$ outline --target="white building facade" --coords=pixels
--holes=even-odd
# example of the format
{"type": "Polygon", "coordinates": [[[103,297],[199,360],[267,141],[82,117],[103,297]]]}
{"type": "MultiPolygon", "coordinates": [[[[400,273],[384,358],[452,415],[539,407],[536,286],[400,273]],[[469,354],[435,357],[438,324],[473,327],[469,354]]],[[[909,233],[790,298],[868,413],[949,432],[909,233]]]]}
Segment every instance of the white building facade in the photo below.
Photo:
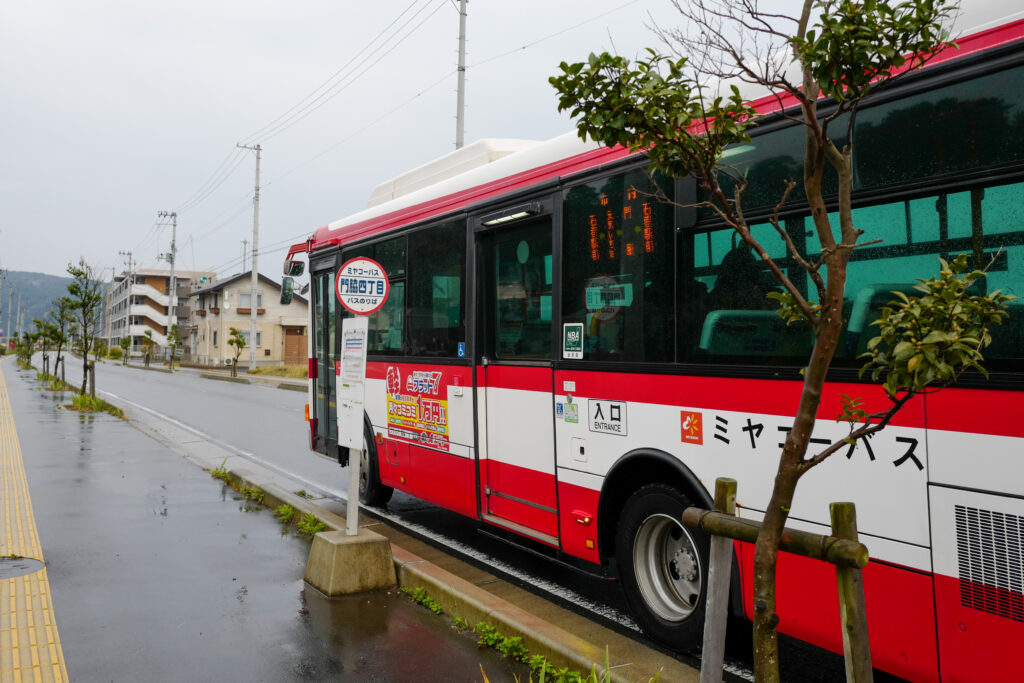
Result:
{"type": "Polygon", "coordinates": [[[133,272],[126,271],[115,277],[107,292],[106,313],[107,325],[105,335],[110,346],[118,346],[121,339],[126,337],[131,340],[130,353],[137,355],[143,353],[148,332],[159,348],[166,348],[172,326],[177,324],[180,336],[187,341],[191,312],[188,302],[189,293],[194,289],[207,284],[215,279],[215,273],[211,271],[175,271],[176,293],[170,293],[170,269],[139,268],[133,272]],[[173,320],[171,314],[172,307],[174,311],[173,320]]]}

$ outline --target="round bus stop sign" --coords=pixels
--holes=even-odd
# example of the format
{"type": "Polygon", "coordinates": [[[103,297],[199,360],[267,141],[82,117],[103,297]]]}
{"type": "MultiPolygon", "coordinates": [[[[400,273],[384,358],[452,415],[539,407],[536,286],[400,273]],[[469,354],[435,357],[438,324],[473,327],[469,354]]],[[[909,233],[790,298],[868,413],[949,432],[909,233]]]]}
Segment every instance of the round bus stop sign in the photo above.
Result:
{"type": "Polygon", "coordinates": [[[389,283],[387,275],[382,266],[374,260],[358,256],[348,261],[339,269],[336,281],[336,294],[343,307],[357,315],[369,315],[379,310],[386,302],[389,292],[389,283]]]}

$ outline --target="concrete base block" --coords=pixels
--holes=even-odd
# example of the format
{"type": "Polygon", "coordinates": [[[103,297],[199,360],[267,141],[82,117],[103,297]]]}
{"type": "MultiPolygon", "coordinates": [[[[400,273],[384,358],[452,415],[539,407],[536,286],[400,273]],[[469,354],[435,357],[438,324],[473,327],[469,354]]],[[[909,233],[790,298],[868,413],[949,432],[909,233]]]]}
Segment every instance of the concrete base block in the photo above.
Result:
{"type": "Polygon", "coordinates": [[[345,531],[332,531],[318,533],[313,540],[305,571],[305,581],[329,596],[341,595],[390,588],[397,584],[390,542],[386,538],[368,530],[360,528],[356,536],[348,536],[345,531]]]}

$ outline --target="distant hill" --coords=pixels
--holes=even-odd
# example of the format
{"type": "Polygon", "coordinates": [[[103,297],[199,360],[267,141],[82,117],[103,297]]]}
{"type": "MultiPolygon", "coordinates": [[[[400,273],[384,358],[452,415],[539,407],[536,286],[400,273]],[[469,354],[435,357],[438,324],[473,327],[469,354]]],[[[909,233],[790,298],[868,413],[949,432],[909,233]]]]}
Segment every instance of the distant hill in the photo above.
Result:
{"type": "Polygon", "coordinates": [[[16,326],[19,294],[20,294],[24,329],[28,331],[34,330],[33,319],[45,316],[52,308],[52,301],[58,297],[67,295],[67,286],[72,281],[70,277],[61,277],[33,272],[7,271],[0,287],[0,327],[3,331],[0,335],[6,337],[8,333],[8,304],[10,300],[10,325],[12,329],[16,326]],[[13,290],[13,297],[9,299],[9,295],[13,290]]]}

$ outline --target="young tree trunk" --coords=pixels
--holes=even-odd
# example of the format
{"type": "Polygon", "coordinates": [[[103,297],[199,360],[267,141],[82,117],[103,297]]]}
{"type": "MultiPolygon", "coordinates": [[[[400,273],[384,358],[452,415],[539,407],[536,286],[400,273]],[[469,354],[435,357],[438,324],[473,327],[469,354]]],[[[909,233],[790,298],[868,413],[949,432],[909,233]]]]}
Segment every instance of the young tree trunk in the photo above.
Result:
{"type": "Polygon", "coordinates": [[[840,248],[827,258],[828,276],[826,287],[826,300],[823,305],[810,361],[805,369],[803,389],[793,426],[786,439],[776,476],[773,490],[755,548],[754,569],[754,651],[755,679],[760,683],[776,683],[780,680],[779,671],[775,581],[780,540],[790,512],[797,484],[806,469],[803,462],[816,419],[828,370],[836,349],[842,326],[842,304],[849,250],[840,248]]]}
{"type": "Polygon", "coordinates": [[[83,379],[81,389],[79,393],[84,396],[88,387],[88,376],[89,368],[88,357],[89,355],[87,347],[83,346],[83,379]]]}

